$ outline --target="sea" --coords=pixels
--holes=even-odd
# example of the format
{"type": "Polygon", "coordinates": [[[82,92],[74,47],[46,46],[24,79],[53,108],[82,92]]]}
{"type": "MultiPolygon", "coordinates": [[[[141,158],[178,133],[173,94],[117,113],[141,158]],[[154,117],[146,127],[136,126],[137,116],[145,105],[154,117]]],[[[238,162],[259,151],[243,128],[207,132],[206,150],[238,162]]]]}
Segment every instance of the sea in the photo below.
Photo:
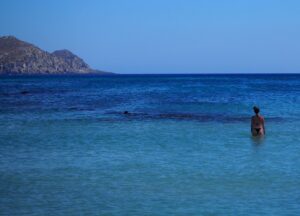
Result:
{"type": "Polygon", "coordinates": [[[100,76],[56,76],[0,77],[0,215],[56,215],[235,215],[300,215],[300,74],[224,74],[174,75],[122,75],[100,76]],[[266,136],[253,138],[250,132],[250,121],[253,114],[253,106],[258,106],[265,119],[266,136]]]}

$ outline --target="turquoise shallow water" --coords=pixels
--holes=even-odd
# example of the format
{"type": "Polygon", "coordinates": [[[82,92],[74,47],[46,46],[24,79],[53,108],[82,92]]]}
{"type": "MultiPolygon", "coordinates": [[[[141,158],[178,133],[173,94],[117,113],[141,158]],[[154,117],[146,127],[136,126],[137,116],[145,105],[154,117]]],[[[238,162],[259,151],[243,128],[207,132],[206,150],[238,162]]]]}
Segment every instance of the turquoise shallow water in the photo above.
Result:
{"type": "Polygon", "coordinates": [[[81,77],[36,77],[0,78],[0,215],[300,215],[300,210],[300,126],[300,75],[167,75],[163,76],[151,75],[145,76],[81,77]],[[253,105],[259,105],[266,120],[267,137],[260,140],[251,138],[249,125],[253,105]],[[122,115],[123,110],[128,110],[131,115],[122,115]]]}

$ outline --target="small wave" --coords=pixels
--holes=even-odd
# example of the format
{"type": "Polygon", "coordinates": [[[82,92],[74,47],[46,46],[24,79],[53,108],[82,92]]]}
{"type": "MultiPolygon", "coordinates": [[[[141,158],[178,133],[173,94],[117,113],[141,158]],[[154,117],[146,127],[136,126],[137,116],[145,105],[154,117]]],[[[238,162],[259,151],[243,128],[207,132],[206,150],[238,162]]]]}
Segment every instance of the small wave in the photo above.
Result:
{"type": "MultiPolygon", "coordinates": [[[[130,120],[152,120],[150,119],[157,120],[193,120],[203,122],[213,122],[211,121],[227,123],[244,122],[249,122],[251,118],[251,116],[236,116],[220,114],[214,114],[192,113],[150,113],[128,112],[129,113],[122,112],[109,112],[106,114],[110,114],[117,115],[125,119],[130,120]]],[[[270,117],[265,119],[268,122],[282,122],[284,118],[276,117],[270,117]]]]}

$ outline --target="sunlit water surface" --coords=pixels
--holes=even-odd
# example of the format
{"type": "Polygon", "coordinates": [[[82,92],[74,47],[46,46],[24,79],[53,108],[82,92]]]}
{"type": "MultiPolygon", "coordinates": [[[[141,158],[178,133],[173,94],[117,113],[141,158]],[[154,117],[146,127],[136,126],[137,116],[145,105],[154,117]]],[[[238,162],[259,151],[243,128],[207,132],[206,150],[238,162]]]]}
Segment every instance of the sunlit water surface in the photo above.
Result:
{"type": "Polygon", "coordinates": [[[68,77],[0,77],[0,215],[300,215],[300,75],[149,75],[145,76],[68,77]],[[250,121],[253,105],[259,105],[266,120],[266,137],[262,139],[253,139],[250,135],[250,121]],[[128,115],[122,114],[125,110],[129,111],[128,115]]]}

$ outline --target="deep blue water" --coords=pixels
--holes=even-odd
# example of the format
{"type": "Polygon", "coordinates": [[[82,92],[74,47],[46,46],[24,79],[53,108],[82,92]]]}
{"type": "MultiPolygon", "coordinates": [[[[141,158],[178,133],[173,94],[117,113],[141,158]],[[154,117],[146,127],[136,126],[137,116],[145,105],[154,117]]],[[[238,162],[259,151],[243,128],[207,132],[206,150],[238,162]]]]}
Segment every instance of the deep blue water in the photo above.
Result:
{"type": "Polygon", "coordinates": [[[0,77],[0,215],[300,215],[300,75],[139,75],[107,76],[15,77],[0,77]],[[266,121],[266,137],[262,139],[253,139],[250,135],[250,121],[253,105],[259,106],[266,121]],[[129,111],[129,115],[122,114],[125,110],[129,111]]]}

